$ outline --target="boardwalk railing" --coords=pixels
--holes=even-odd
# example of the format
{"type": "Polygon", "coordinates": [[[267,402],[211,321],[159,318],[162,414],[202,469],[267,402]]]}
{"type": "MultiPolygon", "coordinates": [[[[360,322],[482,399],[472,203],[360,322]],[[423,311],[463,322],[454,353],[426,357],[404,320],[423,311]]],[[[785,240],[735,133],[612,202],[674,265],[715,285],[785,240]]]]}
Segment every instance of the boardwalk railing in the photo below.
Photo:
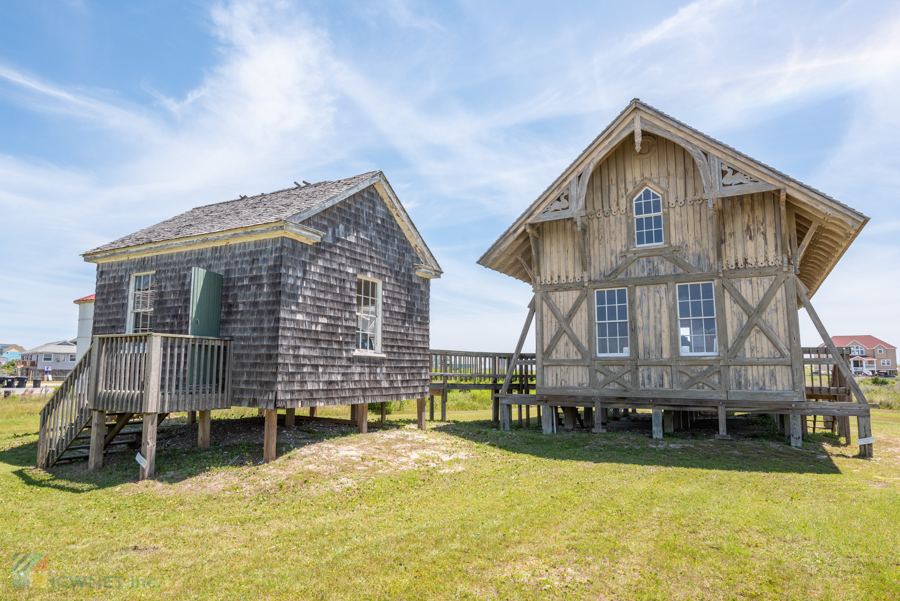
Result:
{"type": "MultiPolygon", "coordinates": [[[[491,390],[494,422],[499,420],[499,395],[514,355],[513,353],[486,353],[446,350],[430,350],[430,419],[434,420],[434,396],[441,396],[441,420],[446,422],[446,406],[448,391],[453,390],[491,390]]],[[[534,390],[536,373],[536,358],[534,354],[519,354],[510,378],[509,394],[528,394],[534,390]]]]}
{"type": "Polygon", "coordinates": [[[231,366],[230,339],[150,333],[146,334],[114,335],[95,337],[93,351],[97,362],[94,371],[97,379],[95,398],[92,408],[109,412],[162,413],[229,408],[231,400],[231,366]]]}
{"type": "Polygon", "coordinates": [[[845,347],[837,348],[839,358],[834,357],[826,347],[802,347],[805,381],[806,399],[812,399],[831,400],[839,402],[851,402],[852,391],[844,374],[837,364],[837,360],[842,360],[848,365],[851,354],[850,349],[845,347]]]}
{"type": "Polygon", "coordinates": [[[90,412],[88,398],[88,383],[91,365],[91,353],[87,352],[65,378],[63,382],[54,392],[40,412],[39,438],[37,456],[37,467],[42,468],[52,466],[60,456],[90,421],[90,412]]]}

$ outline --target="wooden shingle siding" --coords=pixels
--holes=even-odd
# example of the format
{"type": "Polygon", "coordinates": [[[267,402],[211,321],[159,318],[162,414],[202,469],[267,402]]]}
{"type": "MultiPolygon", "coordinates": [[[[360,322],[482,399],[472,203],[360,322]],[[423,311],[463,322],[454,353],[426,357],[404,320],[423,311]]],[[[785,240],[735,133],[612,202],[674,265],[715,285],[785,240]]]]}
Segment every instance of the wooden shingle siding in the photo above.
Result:
{"type": "Polygon", "coordinates": [[[157,274],[152,331],[186,335],[189,331],[191,272],[195,266],[223,275],[221,337],[233,338],[233,405],[291,407],[389,401],[428,396],[429,280],[416,275],[415,265],[422,262],[373,186],[307,219],[304,224],[326,233],[321,242],[310,246],[287,238],[272,238],[98,264],[94,328],[94,335],[124,333],[126,326],[130,274],[153,271],[157,274]],[[381,280],[383,298],[382,357],[354,357],[356,326],[356,284],[358,274],[381,280]]]}
{"type": "Polygon", "coordinates": [[[223,275],[221,336],[234,338],[233,391],[235,405],[251,405],[273,403],[275,398],[278,333],[277,323],[280,309],[280,288],[282,257],[281,243],[277,238],[106,263],[98,264],[93,335],[124,333],[126,325],[130,274],[151,271],[156,271],[156,296],[154,304],[153,331],[162,333],[187,334],[189,330],[190,290],[190,276],[193,267],[200,267],[223,275]]]}
{"type": "Polygon", "coordinates": [[[377,192],[370,187],[305,221],[308,226],[326,233],[321,243],[312,246],[285,239],[280,330],[281,342],[278,381],[278,406],[291,407],[386,401],[424,397],[428,394],[429,302],[429,280],[416,276],[414,265],[421,262],[377,192]],[[356,326],[356,288],[358,275],[382,280],[382,358],[354,356],[356,326]]]}

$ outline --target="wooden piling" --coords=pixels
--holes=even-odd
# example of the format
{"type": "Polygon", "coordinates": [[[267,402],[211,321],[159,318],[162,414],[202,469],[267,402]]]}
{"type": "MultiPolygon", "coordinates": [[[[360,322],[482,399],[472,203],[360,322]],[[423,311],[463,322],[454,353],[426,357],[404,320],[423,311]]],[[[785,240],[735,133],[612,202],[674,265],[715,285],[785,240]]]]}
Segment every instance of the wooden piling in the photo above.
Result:
{"type": "Polygon", "coordinates": [[[316,417],[317,415],[317,407],[314,406],[309,408],[309,417],[316,417]]]}
{"type": "Polygon", "coordinates": [[[386,424],[386,414],[387,416],[386,407],[387,403],[385,402],[381,402],[380,406],[381,414],[381,425],[383,428],[386,424]]]}
{"type": "Polygon", "coordinates": [[[277,440],[277,409],[265,409],[265,416],[264,441],[263,461],[267,463],[275,460],[277,456],[276,440],[277,440]]]}
{"type": "Polygon", "coordinates": [[[418,428],[424,431],[426,430],[425,413],[425,406],[426,398],[418,398],[417,401],[417,414],[418,428]]]}
{"type": "Polygon", "coordinates": [[[727,413],[724,405],[720,404],[718,407],[718,434],[714,435],[716,439],[725,440],[730,440],[731,438],[727,431],[727,413]]]}
{"type": "Polygon", "coordinates": [[[594,404],[593,412],[594,420],[593,432],[598,433],[603,433],[607,431],[603,427],[603,419],[602,421],[603,411],[602,404],[600,400],[596,400],[594,404]]]}
{"type": "Polygon", "coordinates": [[[141,453],[146,463],[146,467],[140,466],[139,479],[142,480],[153,477],[155,473],[155,459],[157,434],[158,414],[154,413],[146,413],[143,415],[142,434],[141,453]]]}
{"type": "Polygon", "coordinates": [[[801,416],[796,414],[791,414],[789,419],[790,423],[790,432],[791,446],[799,448],[802,447],[802,423],[801,416]]]}
{"type": "Polygon", "coordinates": [[[358,406],[357,415],[357,428],[359,433],[367,433],[368,413],[368,403],[363,403],[358,406]]]}
{"type": "Polygon", "coordinates": [[[201,448],[209,448],[210,444],[211,410],[199,411],[198,438],[198,446],[201,448]]]}
{"type": "Polygon", "coordinates": [[[666,434],[670,433],[674,433],[675,429],[675,411],[671,410],[663,410],[663,430],[666,434]]]}
{"type": "Polygon", "coordinates": [[[296,410],[295,408],[287,408],[285,415],[285,427],[294,427],[295,424],[296,410]]]}
{"type": "Polygon", "coordinates": [[[192,424],[196,423],[196,411],[189,411],[187,412],[188,424],[192,424]]]}
{"type": "Polygon", "coordinates": [[[102,467],[103,463],[103,445],[105,434],[106,411],[91,410],[91,424],[89,454],[88,470],[93,471],[102,467]]]}
{"type": "Polygon", "coordinates": [[[655,439],[659,439],[663,438],[663,413],[661,409],[654,408],[652,411],[652,437],[655,439]]]}

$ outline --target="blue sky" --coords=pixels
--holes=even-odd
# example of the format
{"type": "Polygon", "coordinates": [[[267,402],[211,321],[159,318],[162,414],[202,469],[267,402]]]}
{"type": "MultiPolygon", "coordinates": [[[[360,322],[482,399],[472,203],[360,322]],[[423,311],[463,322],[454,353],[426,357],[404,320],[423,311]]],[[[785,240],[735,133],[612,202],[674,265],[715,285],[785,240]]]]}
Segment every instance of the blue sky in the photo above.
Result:
{"type": "MultiPolygon", "coordinates": [[[[446,272],[432,287],[432,347],[477,350],[511,350],[519,334],[531,288],[474,264],[481,254],[634,96],[865,213],[873,219],[813,300],[832,334],[870,333],[900,345],[900,328],[893,319],[900,226],[894,183],[900,173],[900,4],[894,2],[756,1],[519,3],[475,1],[428,3],[411,0],[277,1],[48,2],[6,3],[0,19],[0,213],[4,267],[0,281],[0,341],[31,346],[76,335],[77,308],[71,301],[94,291],[94,266],[83,262],[80,253],[196,206],[287,187],[294,181],[330,180],[374,169],[383,170],[446,272]]],[[[812,324],[803,318],[804,342],[818,343],[812,324]]]]}

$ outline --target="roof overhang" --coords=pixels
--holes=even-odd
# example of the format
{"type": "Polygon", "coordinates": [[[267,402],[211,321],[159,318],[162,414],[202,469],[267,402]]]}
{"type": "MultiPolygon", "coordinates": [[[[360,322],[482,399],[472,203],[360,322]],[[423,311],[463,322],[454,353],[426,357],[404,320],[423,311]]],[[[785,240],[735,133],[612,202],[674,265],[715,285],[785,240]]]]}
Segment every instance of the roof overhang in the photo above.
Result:
{"type": "Polygon", "coordinates": [[[711,202],[726,196],[766,191],[784,192],[787,200],[802,211],[802,233],[811,233],[802,248],[800,275],[812,296],[867,222],[868,217],[828,196],[719,142],[636,99],[629,104],[525,211],[478,260],[479,264],[531,284],[527,263],[531,256],[527,226],[552,219],[580,219],[584,208],[584,193],[593,170],[630,135],[639,142],[643,132],[668,139],[684,148],[694,159],[698,166],[704,186],[704,197],[711,202]],[[723,165],[738,170],[755,181],[750,185],[727,188],[721,186],[723,165]]]}
{"type": "Polygon", "coordinates": [[[86,254],[82,255],[85,261],[98,264],[131,259],[139,257],[172,253],[272,238],[286,237],[307,244],[315,244],[321,241],[324,233],[297,223],[286,221],[279,221],[272,223],[232,229],[214,233],[187,237],[86,254]]]}

